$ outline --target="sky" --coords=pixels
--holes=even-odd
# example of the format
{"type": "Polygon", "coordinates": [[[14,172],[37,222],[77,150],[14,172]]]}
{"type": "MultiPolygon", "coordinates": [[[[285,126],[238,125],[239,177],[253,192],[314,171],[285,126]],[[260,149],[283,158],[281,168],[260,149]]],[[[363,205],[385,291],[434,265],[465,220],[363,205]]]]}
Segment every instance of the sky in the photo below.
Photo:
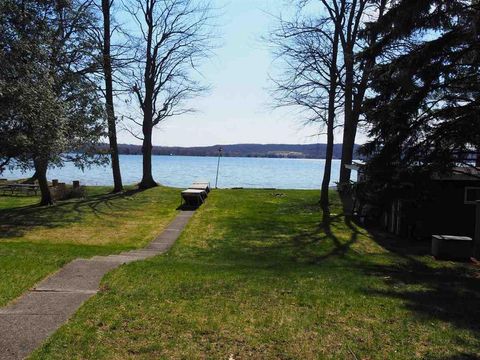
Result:
{"type": "MultiPolygon", "coordinates": [[[[220,44],[212,58],[206,61],[200,71],[211,88],[209,92],[190,101],[189,106],[195,108],[197,112],[168,119],[154,130],[153,144],[163,146],[204,146],[220,144],[254,143],[269,144],[275,143],[302,144],[326,142],[325,136],[321,135],[318,126],[303,127],[302,118],[297,109],[274,109],[270,91],[272,86],[268,75],[276,70],[271,51],[262,39],[275,24],[274,14],[289,12],[288,3],[281,0],[214,0],[214,5],[221,10],[218,19],[220,44]]],[[[119,143],[139,144],[141,142],[124,130],[118,133],[119,143]]],[[[342,142],[341,133],[337,133],[335,142],[342,142]]],[[[363,141],[360,135],[358,140],[363,141]]]]}

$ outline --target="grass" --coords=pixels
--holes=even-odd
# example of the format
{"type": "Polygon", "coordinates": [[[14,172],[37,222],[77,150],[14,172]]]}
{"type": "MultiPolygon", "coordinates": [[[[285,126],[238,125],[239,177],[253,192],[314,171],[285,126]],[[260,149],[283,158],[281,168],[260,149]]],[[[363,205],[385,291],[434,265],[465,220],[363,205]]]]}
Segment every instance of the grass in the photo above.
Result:
{"type": "Polygon", "coordinates": [[[315,359],[319,358],[350,359],[472,359],[480,357],[480,278],[478,269],[466,264],[436,261],[419,251],[419,247],[401,246],[380,234],[371,234],[344,218],[339,203],[333,209],[329,226],[320,225],[321,214],[317,204],[318,192],[307,191],[221,190],[213,192],[204,206],[200,208],[178,241],[167,254],[118,268],[104,278],[101,292],[90,300],[31,357],[35,359],[126,359],[315,359]]]}
{"type": "Polygon", "coordinates": [[[45,207],[37,207],[38,198],[27,196],[8,197],[0,195],[0,306],[4,305],[48,275],[75,258],[120,252],[127,249],[143,246],[157,235],[175,215],[179,201],[178,190],[166,188],[157,188],[143,192],[128,191],[124,193],[115,195],[109,193],[110,189],[105,187],[87,188],[87,196],[83,199],[75,199],[59,202],[55,206],[45,207]]]}

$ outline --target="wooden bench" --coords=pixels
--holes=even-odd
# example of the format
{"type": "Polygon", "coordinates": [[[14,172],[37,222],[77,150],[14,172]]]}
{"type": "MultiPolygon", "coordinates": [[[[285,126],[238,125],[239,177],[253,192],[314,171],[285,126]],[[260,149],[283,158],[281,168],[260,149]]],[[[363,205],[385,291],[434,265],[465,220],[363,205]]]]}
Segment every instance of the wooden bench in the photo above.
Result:
{"type": "Polygon", "coordinates": [[[205,190],[197,189],[188,189],[181,192],[182,201],[185,201],[185,204],[191,206],[198,206],[202,205],[207,197],[207,193],[205,190]]]}
{"type": "Polygon", "coordinates": [[[7,184],[5,185],[0,185],[0,190],[2,190],[4,195],[8,192],[10,192],[12,196],[16,193],[26,193],[28,194],[33,192],[36,196],[39,189],[40,189],[38,185],[32,184],[7,184]]]}

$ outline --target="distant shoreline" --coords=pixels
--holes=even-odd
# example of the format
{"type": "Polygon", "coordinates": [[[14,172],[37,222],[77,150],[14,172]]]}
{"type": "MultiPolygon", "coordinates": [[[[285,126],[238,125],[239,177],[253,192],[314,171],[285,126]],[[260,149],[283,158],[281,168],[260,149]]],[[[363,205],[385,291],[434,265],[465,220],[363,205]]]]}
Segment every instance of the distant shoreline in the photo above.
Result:
{"type": "MultiPolygon", "coordinates": [[[[175,147],[153,146],[152,151],[152,155],[181,156],[216,157],[219,153],[221,147],[223,157],[267,158],[307,159],[326,159],[326,144],[319,143],[317,144],[246,144],[218,145],[198,147],[175,147]]],[[[119,155],[142,155],[142,146],[130,144],[119,144],[119,155]]],[[[342,144],[334,144],[333,155],[333,159],[341,159],[341,150],[342,144]]],[[[100,144],[99,150],[104,151],[108,151],[108,144],[100,144]]],[[[355,151],[358,150],[359,145],[355,145],[355,151]]]]}
{"type": "MultiPolygon", "coordinates": [[[[325,158],[321,158],[293,157],[270,156],[246,156],[222,154],[222,157],[227,158],[255,158],[274,159],[307,160],[325,160],[325,158]]],[[[151,156],[182,157],[202,157],[217,158],[219,155],[195,155],[173,154],[154,154],[151,156]]],[[[119,153],[119,155],[132,156],[140,156],[143,154],[127,154],[119,153]]],[[[341,158],[334,158],[331,160],[341,160],[341,158]]]]}

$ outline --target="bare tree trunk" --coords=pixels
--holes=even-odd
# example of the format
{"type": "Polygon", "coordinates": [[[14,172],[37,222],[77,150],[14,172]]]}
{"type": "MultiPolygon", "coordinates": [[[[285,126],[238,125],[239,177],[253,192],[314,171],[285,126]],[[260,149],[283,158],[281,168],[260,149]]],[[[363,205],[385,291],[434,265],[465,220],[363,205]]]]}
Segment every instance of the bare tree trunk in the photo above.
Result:
{"type": "Polygon", "coordinates": [[[148,109],[147,112],[144,116],[143,131],[143,142],[142,146],[143,162],[143,170],[142,179],[139,185],[139,189],[148,189],[154,187],[158,185],[154,180],[152,174],[152,134],[153,126],[151,125],[152,121],[147,119],[148,115],[148,109]]]}
{"type": "Polygon", "coordinates": [[[189,71],[197,71],[197,64],[208,55],[208,49],[213,47],[211,43],[212,37],[210,22],[212,18],[209,14],[211,9],[208,3],[186,0],[165,1],[149,0],[128,0],[127,10],[137,21],[139,35],[135,55],[135,61],[138,65],[132,73],[132,91],[139,103],[143,116],[142,126],[143,138],[142,152],[143,156],[143,176],[138,188],[147,189],[157,185],[152,176],[152,132],[154,127],[164,120],[190,111],[184,101],[206,89],[192,75],[189,71]]]}
{"type": "Polygon", "coordinates": [[[146,25],[147,25],[146,36],[146,52],[144,76],[145,90],[145,97],[143,103],[143,113],[144,117],[142,126],[143,136],[142,152],[143,156],[143,170],[142,179],[139,185],[139,189],[147,189],[157,186],[157,185],[152,176],[152,143],[153,121],[153,110],[155,99],[154,100],[155,79],[154,75],[155,69],[155,62],[156,60],[152,54],[152,49],[154,26],[154,2],[149,0],[144,12],[146,25]]]}
{"type": "Polygon", "coordinates": [[[321,193],[320,204],[324,213],[329,213],[329,186],[331,178],[331,172],[333,152],[334,142],[334,125],[333,123],[334,119],[331,119],[333,121],[330,121],[330,115],[329,116],[329,122],[327,125],[327,142],[326,153],[324,174],[321,189],[321,193]]]}
{"type": "Polygon", "coordinates": [[[53,201],[48,184],[47,178],[46,174],[48,166],[48,162],[43,160],[38,159],[34,161],[35,171],[36,172],[41,194],[40,206],[48,205],[52,205],[53,201]]]}
{"type": "MultiPolygon", "coordinates": [[[[355,84],[354,76],[355,72],[355,63],[354,46],[357,40],[357,31],[353,37],[351,27],[348,31],[344,45],[345,75],[345,116],[340,174],[339,182],[342,184],[349,183],[351,178],[351,170],[344,166],[352,163],[355,147],[355,140],[365,94],[368,84],[370,73],[375,63],[375,57],[369,58],[364,65],[359,83],[355,84]],[[353,92],[355,85],[357,88],[357,94],[353,92]]],[[[387,5],[388,0],[381,0],[378,6],[378,17],[382,17],[387,5]]],[[[363,5],[356,17],[358,22],[362,20],[360,15],[365,10],[363,5]]],[[[376,41],[377,35],[373,33],[368,43],[372,44],[376,41]]]]}
{"type": "Polygon", "coordinates": [[[325,164],[324,173],[321,190],[320,204],[323,211],[323,222],[325,223],[330,220],[329,201],[329,186],[331,178],[331,172],[334,143],[334,127],[336,108],[335,109],[337,88],[338,82],[338,70],[337,65],[339,41],[339,36],[340,26],[336,22],[334,35],[333,37],[331,61],[329,68],[328,111],[327,118],[327,143],[325,164]]]}
{"type": "Polygon", "coordinates": [[[353,158],[353,154],[358,121],[355,120],[353,109],[353,98],[354,76],[354,59],[353,48],[347,46],[345,50],[345,95],[344,112],[345,118],[344,122],[343,137],[342,152],[340,174],[339,182],[342,184],[350,182],[351,170],[344,166],[351,163],[353,158]]]}
{"type": "Polygon", "coordinates": [[[351,116],[347,123],[347,116],[345,113],[345,121],[343,138],[342,151],[341,165],[339,182],[342,184],[350,182],[351,176],[351,170],[345,167],[345,165],[351,164],[353,160],[354,149],[355,145],[355,141],[358,123],[358,117],[357,119],[353,116],[351,116]]]}
{"type": "Polygon", "coordinates": [[[113,193],[115,193],[123,190],[119,159],[116,129],[116,123],[113,100],[113,87],[112,70],[110,44],[111,43],[110,22],[110,16],[111,0],[102,0],[102,12],[104,21],[103,24],[103,67],[105,83],[105,95],[107,115],[109,144],[114,185],[113,193]]]}

